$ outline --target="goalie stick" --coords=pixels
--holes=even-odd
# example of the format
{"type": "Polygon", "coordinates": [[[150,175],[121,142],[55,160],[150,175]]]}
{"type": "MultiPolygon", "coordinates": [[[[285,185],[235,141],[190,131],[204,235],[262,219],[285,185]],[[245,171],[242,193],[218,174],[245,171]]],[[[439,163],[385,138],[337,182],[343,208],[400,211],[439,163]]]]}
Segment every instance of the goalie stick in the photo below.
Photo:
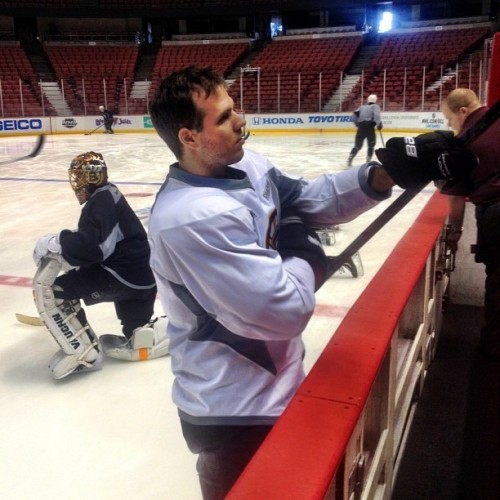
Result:
{"type": "Polygon", "coordinates": [[[41,319],[37,316],[31,316],[19,313],[16,313],[15,315],[18,322],[29,325],[34,326],[43,326],[43,323],[41,319]]]}
{"type": "Polygon", "coordinates": [[[27,159],[36,157],[40,152],[44,144],[45,140],[45,135],[42,134],[38,136],[37,141],[31,153],[28,154],[17,158],[15,158],[8,160],[0,161],[0,165],[4,165],[20,161],[27,159]]]}
{"type": "MultiPolygon", "coordinates": [[[[329,268],[327,274],[327,280],[339,269],[388,222],[398,213],[422,190],[425,185],[416,188],[406,190],[397,198],[364,230],[337,256],[329,257],[329,268]]],[[[500,98],[495,104],[491,106],[484,116],[465,132],[461,137],[462,141],[466,144],[471,143],[493,124],[497,121],[500,115],[500,98]]]]}

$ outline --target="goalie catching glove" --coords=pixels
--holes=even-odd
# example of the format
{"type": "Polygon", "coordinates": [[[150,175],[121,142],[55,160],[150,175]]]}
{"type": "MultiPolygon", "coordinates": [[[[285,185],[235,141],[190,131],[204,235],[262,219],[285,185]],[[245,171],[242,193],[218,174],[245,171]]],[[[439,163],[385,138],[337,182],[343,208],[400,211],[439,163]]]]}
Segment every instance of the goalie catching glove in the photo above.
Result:
{"type": "Polygon", "coordinates": [[[405,189],[411,189],[421,187],[431,181],[441,181],[442,186],[449,186],[469,176],[477,164],[477,160],[473,153],[467,149],[462,141],[454,136],[453,132],[435,132],[422,134],[415,137],[396,137],[388,140],[385,148],[380,148],[375,151],[377,157],[389,175],[397,185],[405,189]]]}
{"type": "Polygon", "coordinates": [[[306,225],[299,213],[293,209],[285,209],[281,216],[278,237],[278,251],[282,259],[293,257],[297,257],[306,261],[311,267],[314,273],[315,281],[315,292],[319,289],[327,279],[328,275],[329,261],[322,247],[320,239],[317,233],[306,225]]]}

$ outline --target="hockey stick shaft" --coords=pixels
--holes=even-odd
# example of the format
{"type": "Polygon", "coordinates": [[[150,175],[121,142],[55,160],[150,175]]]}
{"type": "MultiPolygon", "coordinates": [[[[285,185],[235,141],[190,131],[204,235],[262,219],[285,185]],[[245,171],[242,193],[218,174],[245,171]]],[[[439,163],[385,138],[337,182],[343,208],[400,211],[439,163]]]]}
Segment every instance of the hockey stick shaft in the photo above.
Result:
{"type": "Polygon", "coordinates": [[[100,125],[93,130],[89,132],[84,134],[85,135],[89,135],[96,131],[105,125],[104,124],[104,123],[100,125]]]}
{"type": "Polygon", "coordinates": [[[9,160],[2,161],[1,160],[0,165],[4,165],[36,157],[40,152],[43,147],[45,140],[45,134],[44,136],[43,134],[38,136],[37,141],[31,153],[28,154],[20,157],[11,159],[9,160]]]}
{"type": "MultiPolygon", "coordinates": [[[[328,279],[339,269],[387,223],[409,203],[422,190],[425,185],[416,188],[406,190],[397,198],[356,238],[337,256],[329,257],[329,269],[327,275],[328,279]]],[[[484,116],[465,132],[461,137],[462,141],[466,144],[470,144],[492,125],[497,121],[500,116],[500,100],[496,100],[498,101],[486,112],[484,116]]]]}
{"type": "Polygon", "coordinates": [[[373,221],[337,256],[328,258],[330,267],[329,266],[328,278],[330,277],[345,264],[347,260],[353,256],[363,246],[384,226],[412,200],[422,190],[424,186],[405,191],[397,198],[373,221]]]}
{"type": "Polygon", "coordinates": [[[379,131],[381,142],[383,147],[385,147],[385,144],[383,136],[382,131],[380,128],[379,131]]]}

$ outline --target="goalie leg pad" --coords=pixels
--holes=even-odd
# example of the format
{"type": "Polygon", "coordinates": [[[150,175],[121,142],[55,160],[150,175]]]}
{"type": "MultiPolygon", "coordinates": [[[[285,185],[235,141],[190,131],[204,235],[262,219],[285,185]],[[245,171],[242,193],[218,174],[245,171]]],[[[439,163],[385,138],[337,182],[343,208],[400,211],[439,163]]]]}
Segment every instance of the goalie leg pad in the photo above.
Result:
{"type": "Polygon", "coordinates": [[[102,356],[99,350],[97,337],[88,323],[79,300],[68,300],[55,297],[55,289],[61,291],[54,282],[62,266],[62,259],[50,258],[43,261],[40,265],[33,281],[33,288],[35,304],[43,322],[61,349],[50,361],[49,366],[55,379],[60,379],[74,372],[99,369],[102,362],[102,356]]]}
{"type": "Polygon", "coordinates": [[[116,335],[102,335],[99,340],[103,351],[108,357],[130,361],[144,361],[150,359],[158,358],[168,354],[169,340],[167,334],[167,318],[163,316],[152,321],[145,325],[134,330],[132,337],[128,341],[125,337],[116,335]]]}
{"type": "MultiPolygon", "coordinates": [[[[83,358],[75,355],[68,355],[61,349],[50,359],[48,366],[52,373],[55,379],[61,379],[71,374],[100,370],[102,367],[102,353],[97,350],[97,357],[91,362],[83,360],[81,359],[83,358]]],[[[95,346],[98,344],[94,344],[88,347],[95,353],[95,346]]],[[[91,356],[86,356],[87,360],[91,356]]]]}

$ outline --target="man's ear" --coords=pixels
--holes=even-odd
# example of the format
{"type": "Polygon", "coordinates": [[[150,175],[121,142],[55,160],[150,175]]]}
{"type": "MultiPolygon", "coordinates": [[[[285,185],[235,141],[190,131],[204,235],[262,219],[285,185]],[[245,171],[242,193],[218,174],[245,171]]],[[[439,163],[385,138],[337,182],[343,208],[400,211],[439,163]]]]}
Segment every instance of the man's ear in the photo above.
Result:
{"type": "Polygon", "coordinates": [[[178,135],[179,140],[183,146],[183,147],[192,149],[196,147],[197,146],[196,135],[196,131],[194,131],[190,129],[184,127],[179,130],[178,135]]]}

